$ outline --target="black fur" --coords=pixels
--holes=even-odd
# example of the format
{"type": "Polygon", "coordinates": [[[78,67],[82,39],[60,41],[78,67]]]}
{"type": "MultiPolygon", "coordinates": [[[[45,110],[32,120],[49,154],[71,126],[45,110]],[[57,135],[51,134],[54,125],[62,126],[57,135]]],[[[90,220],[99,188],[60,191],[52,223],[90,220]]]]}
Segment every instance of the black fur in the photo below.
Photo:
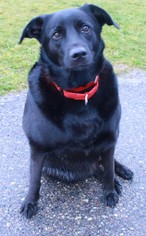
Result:
{"type": "Polygon", "coordinates": [[[104,186],[104,195],[105,203],[111,207],[115,206],[118,201],[118,196],[122,188],[114,176],[115,171],[122,177],[126,179],[131,179],[133,175],[131,171],[116,161],[114,161],[114,152],[119,132],[119,124],[121,112],[118,93],[117,80],[112,65],[103,57],[104,43],[100,35],[104,24],[117,26],[107,12],[100,8],[94,5],[85,5],[81,7],[62,11],[53,14],[40,16],[31,20],[24,30],[20,39],[20,43],[26,38],[35,38],[41,43],[40,56],[38,61],[31,70],[28,77],[29,89],[24,112],[23,123],[24,130],[29,141],[31,151],[30,166],[30,181],[29,190],[21,209],[22,213],[29,219],[36,211],[39,194],[41,173],[43,168],[45,174],[67,181],[75,181],[86,178],[90,176],[97,176],[99,168],[103,174],[104,186]],[[84,101],[78,101],[64,97],[61,91],[58,91],[52,82],[54,82],[63,89],[69,90],[69,89],[85,85],[90,82],[95,80],[96,75],[99,75],[99,88],[95,95],[89,100],[87,106],[84,101]]]}

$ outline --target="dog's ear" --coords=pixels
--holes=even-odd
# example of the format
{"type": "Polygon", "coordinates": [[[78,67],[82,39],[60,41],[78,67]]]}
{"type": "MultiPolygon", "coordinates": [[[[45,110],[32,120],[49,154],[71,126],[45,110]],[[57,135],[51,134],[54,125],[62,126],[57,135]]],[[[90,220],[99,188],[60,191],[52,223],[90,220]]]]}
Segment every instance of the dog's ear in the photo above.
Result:
{"type": "Polygon", "coordinates": [[[41,44],[42,40],[42,32],[45,20],[49,15],[42,15],[37,17],[36,17],[31,20],[26,26],[23,31],[20,39],[19,44],[23,41],[24,38],[36,38],[41,44]]]}
{"type": "Polygon", "coordinates": [[[95,5],[91,4],[86,4],[81,7],[84,10],[90,10],[90,11],[98,21],[102,27],[105,23],[106,24],[111,26],[112,25],[116,27],[118,30],[119,28],[119,27],[117,23],[113,21],[111,17],[106,11],[99,7],[95,5]]]}

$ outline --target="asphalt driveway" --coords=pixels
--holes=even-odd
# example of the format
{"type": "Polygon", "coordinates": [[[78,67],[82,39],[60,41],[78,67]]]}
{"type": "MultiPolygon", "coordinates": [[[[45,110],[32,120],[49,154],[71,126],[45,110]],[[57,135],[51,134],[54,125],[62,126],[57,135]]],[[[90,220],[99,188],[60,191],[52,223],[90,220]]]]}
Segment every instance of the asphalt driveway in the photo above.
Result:
{"type": "Polygon", "coordinates": [[[113,209],[106,207],[101,203],[102,193],[102,188],[101,184],[93,178],[87,180],[76,184],[67,185],[55,180],[42,178],[41,197],[39,203],[39,213],[30,220],[27,220],[19,214],[20,205],[26,194],[28,184],[29,162],[29,149],[27,141],[22,130],[21,122],[25,98],[26,98],[26,91],[19,93],[0,97],[0,168],[0,235],[7,236],[38,236],[110,236],[146,236],[146,139],[146,72],[139,70],[135,70],[119,77],[119,87],[123,113],[121,122],[120,135],[116,151],[116,158],[131,168],[134,173],[134,181],[130,182],[119,179],[123,186],[123,192],[118,205],[113,209]]]}

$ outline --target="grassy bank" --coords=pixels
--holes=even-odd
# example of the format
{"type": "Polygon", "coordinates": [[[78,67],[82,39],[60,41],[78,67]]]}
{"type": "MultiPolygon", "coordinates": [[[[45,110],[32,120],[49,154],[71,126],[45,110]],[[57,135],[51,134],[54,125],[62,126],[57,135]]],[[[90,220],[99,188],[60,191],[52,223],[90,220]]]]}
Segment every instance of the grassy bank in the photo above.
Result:
{"type": "MultiPolygon", "coordinates": [[[[29,69],[37,59],[39,51],[38,52],[39,43],[33,39],[33,40],[26,39],[22,45],[18,45],[19,38],[24,27],[32,17],[45,13],[50,13],[61,9],[73,7],[86,3],[87,1],[79,0],[81,1],[75,0],[70,1],[64,0],[45,0],[41,1],[37,0],[6,0],[1,2],[0,15],[0,27],[1,31],[0,44],[0,93],[1,95],[14,90],[20,90],[26,87],[27,74],[29,69]]],[[[103,36],[106,46],[105,55],[115,66],[115,67],[119,73],[120,68],[131,68],[135,67],[144,69],[145,55],[144,51],[146,34],[145,21],[144,23],[146,4],[145,0],[138,1],[138,0],[100,0],[96,1],[88,1],[102,7],[109,12],[115,21],[119,24],[121,29],[119,31],[112,27],[105,26],[103,32],[103,36]]]]}

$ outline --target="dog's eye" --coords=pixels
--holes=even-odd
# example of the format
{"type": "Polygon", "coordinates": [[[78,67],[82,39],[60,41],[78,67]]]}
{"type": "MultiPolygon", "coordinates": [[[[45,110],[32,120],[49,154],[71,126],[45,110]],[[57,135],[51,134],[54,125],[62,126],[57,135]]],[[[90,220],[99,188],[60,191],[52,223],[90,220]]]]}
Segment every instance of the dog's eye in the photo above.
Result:
{"type": "Polygon", "coordinates": [[[90,31],[90,27],[88,25],[84,25],[81,30],[82,32],[87,33],[90,31]]]}
{"type": "Polygon", "coordinates": [[[58,32],[55,32],[52,37],[54,40],[57,40],[62,38],[62,34],[58,32]]]}

